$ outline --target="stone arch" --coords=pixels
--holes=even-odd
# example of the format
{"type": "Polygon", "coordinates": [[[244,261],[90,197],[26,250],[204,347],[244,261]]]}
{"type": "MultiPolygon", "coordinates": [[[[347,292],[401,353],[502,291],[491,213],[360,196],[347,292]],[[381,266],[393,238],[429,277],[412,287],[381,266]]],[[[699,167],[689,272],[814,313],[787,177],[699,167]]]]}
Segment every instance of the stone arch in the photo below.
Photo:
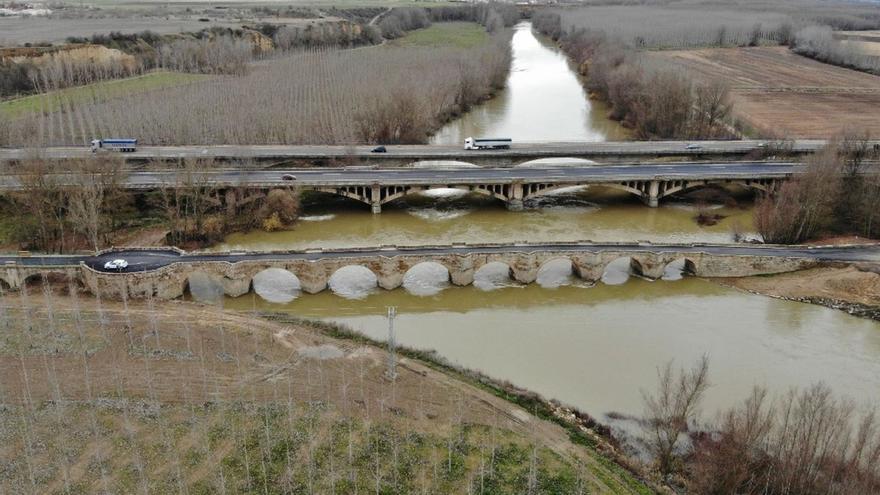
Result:
{"type": "Polygon", "coordinates": [[[662,280],[666,280],[670,281],[675,280],[679,280],[683,277],[693,275],[696,271],[696,265],[692,260],[686,257],[680,257],[671,261],[665,265],[662,280]]]}
{"type": "Polygon", "coordinates": [[[224,285],[221,278],[202,271],[198,270],[189,273],[185,279],[184,286],[184,294],[189,293],[190,297],[197,302],[210,303],[216,303],[220,302],[225,294],[224,285]]]}
{"type": "Polygon", "coordinates": [[[580,183],[556,184],[532,183],[523,185],[523,200],[527,200],[546,195],[559,190],[578,187],[588,187],[589,184],[580,183]]]}
{"type": "Polygon", "coordinates": [[[282,268],[272,267],[268,267],[255,274],[251,280],[251,289],[264,300],[271,303],[277,303],[282,304],[290,302],[298,297],[302,289],[302,285],[298,277],[293,273],[282,268]]]}
{"type": "Polygon", "coordinates": [[[435,295],[450,285],[451,279],[451,270],[446,266],[436,261],[423,261],[413,265],[403,274],[402,284],[405,289],[412,294],[416,295],[425,296],[435,295]]]}
{"type": "Polygon", "coordinates": [[[351,199],[355,201],[369,205],[371,204],[371,199],[372,187],[367,185],[365,186],[350,186],[335,188],[324,187],[315,189],[316,191],[329,194],[336,195],[351,199]]]}
{"type": "Polygon", "coordinates": [[[374,271],[367,267],[362,265],[352,264],[354,265],[345,265],[338,268],[331,274],[328,280],[328,286],[335,294],[348,299],[364,299],[375,291],[378,287],[378,276],[374,271]]]}
{"type": "Polygon", "coordinates": [[[649,197],[650,181],[625,181],[623,182],[605,183],[595,184],[601,186],[619,190],[629,193],[643,200],[649,197]]]}
{"type": "Polygon", "coordinates": [[[43,284],[44,280],[50,284],[63,283],[67,283],[71,280],[69,274],[65,272],[53,271],[40,271],[42,272],[32,273],[23,280],[22,284],[29,287],[37,286],[43,284]]]}
{"type": "Polygon", "coordinates": [[[507,263],[500,261],[490,261],[477,268],[474,272],[474,278],[473,285],[481,290],[488,291],[498,289],[511,284],[515,279],[511,266],[507,263]]]}
{"type": "Polygon", "coordinates": [[[636,275],[641,276],[643,271],[641,264],[638,260],[631,256],[624,255],[614,259],[606,264],[601,277],[601,281],[607,285],[619,285],[624,283],[629,280],[630,275],[636,275]]]}
{"type": "Polygon", "coordinates": [[[12,285],[5,278],[1,277],[0,278],[0,292],[4,293],[12,290],[12,285]]]}
{"type": "Polygon", "coordinates": [[[484,185],[466,186],[449,186],[462,189],[466,187],[467,190],[495,198],[505,202],[509,201],[510,197],[510,188],[514,186],[510,184],[482,184],[484,185]]]}
{"type": "Polygon", "coordinates": [[[387,186],[381,188],[380,197],[380,204],[385,204],[412,194],[416,194],[427,189],[425,186],[387,186]]]}
{"type": "Polygon", "coordinates": [[[543,261],[538,268],[537,275],[535,281],[544,288],[558,288],[558,287],[571,284],[575,275],[575,271],[574,264],[569,257],[558,256],[543,261]]]}
{"type": "Polygon", "coordinates": [[[690,190],[700,187],[704,187],[710,185],[711,181],[701,180],[675,180],[671,181],[660,182],[659,197],[663,198],[679,192],[690,190]]]}

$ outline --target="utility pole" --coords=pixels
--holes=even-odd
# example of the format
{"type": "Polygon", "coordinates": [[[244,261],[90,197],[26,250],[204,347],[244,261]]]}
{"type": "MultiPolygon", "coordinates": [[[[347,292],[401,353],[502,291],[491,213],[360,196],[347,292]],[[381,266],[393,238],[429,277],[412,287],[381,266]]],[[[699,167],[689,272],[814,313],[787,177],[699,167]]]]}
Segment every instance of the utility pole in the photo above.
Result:
{"type": "Polygon", "coordinates": [[[393,381],[397,378],[396,367],[396,343],[394,331],[394,322],[397,312],[396,307],[392,306],[387,308],[388,330],[388,337],[387,341],[388,347],[388,368],[385,374],[388,379],[393,381]]]}

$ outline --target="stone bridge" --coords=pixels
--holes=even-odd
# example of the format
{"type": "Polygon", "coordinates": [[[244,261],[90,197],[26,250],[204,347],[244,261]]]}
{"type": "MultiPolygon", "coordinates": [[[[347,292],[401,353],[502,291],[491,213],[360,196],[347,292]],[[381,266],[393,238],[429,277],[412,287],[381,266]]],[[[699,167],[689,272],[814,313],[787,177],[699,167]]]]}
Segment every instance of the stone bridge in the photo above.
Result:
{"type": "Polygon", "coordinates": [[[650,279],[661,279],[669,263],[678,262],[686,273],[701,277],[734,277],[771,274],[794,271],[814,266],[821,261],[817,257],[797,254],[785,256],[767,249],[765,255],[760,248],[752,248],[748,254],[735,254],[736,250],[714,253],[696,248],[678,250],[617,248],[588,251],[562,248],[533,251],[527,248],[479,252],[469,252],[453,245],[444,251],[435,251],[430,254],[398,251],[385,256],[378,251],[359,253],[355,251],[316,253],[309,259],[288,255],[260,254],[258,259],[249,259],[247,254],[187,255],[160,267],[122,273],[110,273],[94,269],[84,260],[51,266],[21,264],[7,261],[0,273],[0,289],[19,289],[26,284],[46,280],[55,282],[74,281],[93,293],[115,298],[152,296],[163,299],[174,299],[186,294],[192,276],[211,279],[228,296],[237,297],[252,291],[254,276],[267,269],[282,269],[295,276],[302,291],[313,294],[327,289],[330,278],[341,268],[352,266],[364,267],[375,275],[378,287],[388,290],[400,288],[407,272],[421,263],[437,263],[447,270],[450,283],[459,287],[472,284],[476,272],[490,263],[506,264],[511,279],[524,284],[535,282],[542,267],[550,262],[562,259],[569,261],[573,275],[587,281],[599,281],[610,263],[628,257],[631,273],[650,279]]]}

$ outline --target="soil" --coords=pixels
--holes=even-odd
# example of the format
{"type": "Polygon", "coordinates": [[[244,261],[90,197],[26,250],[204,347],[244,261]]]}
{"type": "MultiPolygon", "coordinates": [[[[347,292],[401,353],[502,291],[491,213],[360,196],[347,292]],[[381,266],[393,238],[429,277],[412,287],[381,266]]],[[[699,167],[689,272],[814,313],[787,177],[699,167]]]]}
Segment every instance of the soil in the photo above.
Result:
{"type": "Polygon", "coordinates": [[[816,304],[846,311],[855,315],[880,320],[880,264],[863,264],[844,267],[824,267],[772,276],[716,279],[718,284],[768,296],[816,304]]]}
{"type": "Polygon", "coordinates": [[[697,79],[723,79],[731,84],[735,116],[762,136],[774,138],[827,138],[850,126],[867,129],[872,134],[880,134],[880,77],[819,62],[793,53],[785,47],[757,47],[751,48],[709,49],[652,52],[646,55],[664,66],[676,65],[685,69],[697,79]]]}
{"type": "MultiPolygon", "coordinates": [[[[98,490],[95,465],[110,466],[110,484],[125,487],[124,469],[136,469],[151,480],[161,480],[169,468],[183,457],[202,455],[191,447],[212,438],[210,432],[223,427],[222,417],[210,412],[224,407],[227,415],[244,408],[286,405],[292,396],[299,403],[370,423],[387,419],[404,435],[444,435],[457,423],[500,430],[550,451],[587,477],[593,493],[633,493],[632,482],[621,478],[622,470],[593,450],[574,443],[568,430],[420,360],[399,356],[394,382],[386,378],[388,355],[383,349],[349,339],[332,338],[319,325],[281,323],[260,317],[182,301],[142,301],[112,302],[33,289],[0,297],[0,319],[5,331],[0,343],[0,376],[4,377],[0,405],[0,473],[16,459],[15,453],[34,445],[51,445],[59,431],[55,413],[40,414],[62,404],[65,429],[84,436],[65,446],[69,469],[59,469],[54,449],[43,447],[27,454],[30,463],[53,466],[40,473],[40,487],[55,489],[71,485],[98,490]],[[147,448],[150,459],[139,459],[130,444],[179,434],[184,435],[179,441],[147,448]],[[17,426],[19,414],[34,421],[28,438],[20,435],[17,426]],[[191,427],[180,426],[171,433],[164,424],[199,420],[191,427]],[[78,413],[75,404],[99,404],[89,413],[78,413]],[[167,451],[169,445],[179,445],[177,455],[153,453],[167,451]],[[107,435],[94,434],[95,420],[107,435]],[[132,410],[145,421],[131,421],[132,410]],[[109,433],[129,431],[128,437],[109,433]]],[[[220,443],[206,457],[186,465],[186,483],[214,478],[219,460],[241,451],[238,442],[220,443]]],[[[0,492],[6,483],[0,474],[0,492]]]]}

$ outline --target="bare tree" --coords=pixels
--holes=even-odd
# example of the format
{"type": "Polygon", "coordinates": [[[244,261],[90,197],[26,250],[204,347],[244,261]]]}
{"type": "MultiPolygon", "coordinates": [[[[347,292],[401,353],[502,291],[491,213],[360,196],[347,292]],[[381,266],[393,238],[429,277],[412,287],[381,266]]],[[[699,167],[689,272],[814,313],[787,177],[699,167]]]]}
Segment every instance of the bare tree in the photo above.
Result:
{"type": "Polygon", "coordinates": [[[677,452],[680,434],[688,432],[690,426],[697,418],[700,401],[709,385],[708,376],[709,360],[705,355],[689,370],[681,369],[676,372],[671,361],[657,371],[658,377],[657,390],[652,394],[642,391],[645,414],[644,423],[648,433],[646,443],[654,457],[659,471],[665,476],[675,472],[678,466],[677,452]]]}
{"type": "Polygon", "coordinates": [[[113,157],[104,155],[89,159],[73,160],[70,165],[70,182],[68,192],[68,216],[72,223],[75,230],[86,236],[92,248],[97,251],[100,244],[100,237],[108,229],[108,200],[117,196],[120,191],[119,187],[123,174],[123,166],[122,161],[113,157]]]}

